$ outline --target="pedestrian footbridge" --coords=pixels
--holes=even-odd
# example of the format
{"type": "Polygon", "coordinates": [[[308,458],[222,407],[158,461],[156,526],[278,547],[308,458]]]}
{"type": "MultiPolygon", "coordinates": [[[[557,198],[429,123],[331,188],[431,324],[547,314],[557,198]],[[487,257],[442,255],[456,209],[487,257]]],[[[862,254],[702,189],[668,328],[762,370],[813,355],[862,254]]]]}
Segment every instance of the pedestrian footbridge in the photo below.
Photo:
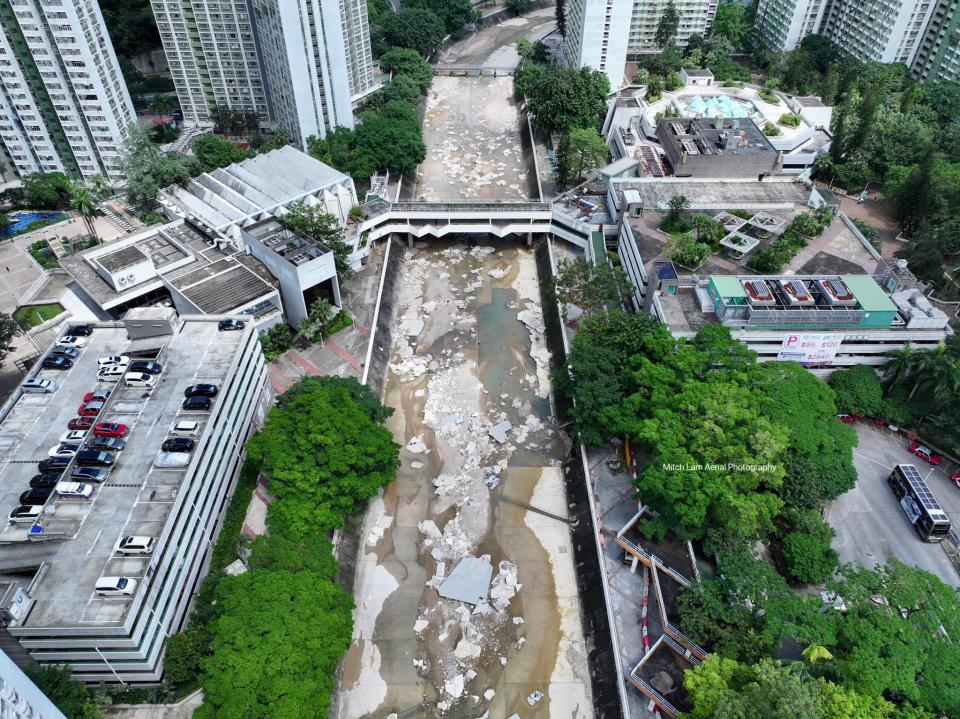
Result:
{"type": "Polygon", "coordinates": [[[560,204],[547,202],[511,201],[483,202],[392,202],[376,199],[363,205],[366,218],[356,226],[356,249],[368,247],[377,240],[392,235],[399,235],[411,243],[418,239],[441,238],[453,235],[482,235],[503,238],[515,237],[532,244],[534,235],[550,235],[569,242],[586,251],[590,251],[592,234],[602,228],[586,222],[560,204]]]}

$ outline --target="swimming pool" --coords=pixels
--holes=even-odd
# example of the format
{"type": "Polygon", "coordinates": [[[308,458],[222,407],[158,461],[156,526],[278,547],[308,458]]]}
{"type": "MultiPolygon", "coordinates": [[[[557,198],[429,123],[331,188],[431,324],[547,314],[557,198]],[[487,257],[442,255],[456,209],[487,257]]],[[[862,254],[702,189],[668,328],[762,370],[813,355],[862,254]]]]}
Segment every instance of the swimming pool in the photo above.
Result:
{"type": "Polygon", "coordinates": [[[32,223],[40,221],[57,221],[69,218],[66,212],[52,211],[25,211],[12,213],[8,216],[11,222],[7,227],[0,229],[0,239],[4,239],[23,232],[32,223]]]}
{"type": "Polygon", "coordinates": [[[683,95],[672,100],[673,108],[678,111],[681,117],[707,118],[748,118],[760,123],[764,122],[765,118],[750,101],[733,98],[727,95],[712,96],[690,95],[683,95]]]}

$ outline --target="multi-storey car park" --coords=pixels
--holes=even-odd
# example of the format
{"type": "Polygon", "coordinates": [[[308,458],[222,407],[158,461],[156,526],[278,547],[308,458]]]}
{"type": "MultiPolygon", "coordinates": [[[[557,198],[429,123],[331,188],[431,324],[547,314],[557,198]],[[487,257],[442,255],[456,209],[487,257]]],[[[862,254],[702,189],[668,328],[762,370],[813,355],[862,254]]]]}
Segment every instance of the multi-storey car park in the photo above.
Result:
{"type": "Polygon", "coordinates": [[[17,506],[42,460],[76,415],[87,391],[110,390],[110,394],[95,420],[127,424],[126,445],[90,499],[58,498],[54,491],[36,523],[11,523],[0,531],[0,590],[7,631],[35,661],[70,665],[76,679],[88,682],[156,682],[162,677],[165,639],[184,625],[193,592],[207,570],[208,556],[237,476],[245,441],[264,416],[266,368],[252,322],[239,330],[221,331],[217,317],[180,317],[168,308],[132,309],[124,321],[96,324],[71,370],[45,370],[36,375],[58,383],[53,393],[24,394],[18,390],[0,410],[0,454],[4,467],[0,506],[4,516],[17,506]],[[112,356],[155,360],[162,368],[152,389],[126,386],[124,380],[97,383],[98,358],[112,356]],[[186,463],[156,461],[162,445],[180,421],[196,421],[195,444],[186,463]],[[203,382],[219,387],[208,411],[184,411],[184,389],[203,382]],[[124,577],[137,584],[130,596],[98,596],[94,589],[100,577],[124,577]],[[152,552],[141,557],[117,554],[117,541],[126,536],[154,538],[152,552]]]}

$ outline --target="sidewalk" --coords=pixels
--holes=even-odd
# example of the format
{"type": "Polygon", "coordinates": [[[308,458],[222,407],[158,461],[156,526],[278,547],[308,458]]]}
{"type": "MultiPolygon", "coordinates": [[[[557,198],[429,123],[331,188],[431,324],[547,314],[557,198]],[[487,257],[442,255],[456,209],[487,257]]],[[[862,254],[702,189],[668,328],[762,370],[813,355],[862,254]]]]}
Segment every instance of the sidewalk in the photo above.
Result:
{"type": "Polygon", "coordinates": [[[374,315],[385,248],[385,243],[381,242],[373,249],[366,264],[349,280],[341,288],[344,309],[353,317],[354,323],[324,340],[305,349],[292,349],[275,359],[268,365],[272,387],[279,395],[304,376],[334,375],[344,377],[352,376],[359,380],[362,375],[371,333],[370,325],[374,315]]]}

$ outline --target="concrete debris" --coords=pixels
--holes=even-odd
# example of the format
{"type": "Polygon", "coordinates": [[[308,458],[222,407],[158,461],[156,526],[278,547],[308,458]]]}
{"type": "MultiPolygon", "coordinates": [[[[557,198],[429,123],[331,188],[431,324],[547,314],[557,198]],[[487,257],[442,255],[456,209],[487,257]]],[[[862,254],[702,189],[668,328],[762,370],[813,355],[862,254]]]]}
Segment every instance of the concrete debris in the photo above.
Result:
{"type": "Polygon", "coordinates": [[[458,643],[454,651],[454,655],[456,658],[461,660],[475,658],[479,657],[481,653],[481,647],[465,639],[461,639],[458,643]]]}
{"type": "Polygon", "coordinates": [[[421,469],[425,466],[423,462],[418,461],[414,461],[409,465],[414,469],[421,469]]]}
{"type": "Polygon", "coordinates": [[[406,445],[406,450],[412,453],[417,454],[424,453],[427,449],[426,445],[423,440],[422,436],[416,436],[409,440],[406,445]]]}
{"type": "Polygon", "coordinates": [[[492,426],[488,430],[488,434],[494,439],[501,444],[505,444],[507,441],[507,432],[509,432],[512,427],[512,423],[508,420],[504,420],[492,426]]]}
{"type": "Polygon", "coordinates": [[[245,573],[249,570],[242,560],[237,559],[226,567],[223,571],[229,576],[237,576],[245,573]]]}
{"type": "Polygon", "coordinates": [[[392,528],[394,517],[389,515],[384,515],[379,518],[376,524],[372,527],[367,539],[367,543],[373,545],[377,544],[383,537],[387,529],[392,528]]]}
{"type": "Polygon", "coordinates": [[[413,628],[416,633],[420,633],[424,631],[429,625],[429,621],[421,618],[416,620],[414,624],[413,628]]]}
{"type": "Polygon", "coordinates": [[[496,694],[495,690],[491,689],[486,689],[483,694],[484,699],[489,702],[494,698],[496,694]]]}
{"type": "Polygon", "coordinates": [[[453,698],[457,698],[462,695],[465,687],[465,679],[463,675],[459,675],[447,680],[444,684],[444,691],[453,698]]]}
{"type": "Polygon", "coordinates": [[[513,617],[512,622],[513,620],[513,624],[518,625],[520,625],[524,623],[524,618],[522,617],[513,617]]]}
{"type": "Polygon", "coordinates": [[[501,560],[498,567],[498,573],[490,585],[489,592],[490,602],[495,609],[501,612],[505,611],[513,597],[520,591],[522,585],[518,583],[518,576],[517,567],[514,563],[507,560],[501,560]]]}
{"type": "MultiPolygon", "coordinates": [[[[437,590],[441,596],[474,605],[480,604],[486,601],[487,592],[491,585],[491,578],[493,574],[493,567],[488,558],[467,557],[460,561],[448,577],[437,590]]],[[[517,592],[515,591],[506,596],[506,590],[501,587],[498,597],[506,597],[506,602],[517,592]]],[[[516,585],[516,572],[514,567],[513,584],[516,585]]],[[[503,564],[512,564],[507,562],[501,562],[501,573],[503,573],[503,564]]]]}
{"type": "MultiPolygon", "coordinates": [[[[477,672],[471,669],[467,671],[465,676],[467,681],[472,681],[477,676],[477,672]]],[[[472,697],[475,701],[479,698],[475,697],[472,697]]]]}
{"type": "Polygon", "coordinates": [[[400,331],[405,335],[409,337],[414,337],[419,335],[423,331],[424,325],[424,319],[404,319],[400,325],[400,331]]]}
{"type": "Polygon", "coordinates": [[[501,279],[505,277],[510,271],[510,266],[504,267],[506,268],[498,267],[489,270],[488,273],[490,276],[496,279],[501,279]]]}

